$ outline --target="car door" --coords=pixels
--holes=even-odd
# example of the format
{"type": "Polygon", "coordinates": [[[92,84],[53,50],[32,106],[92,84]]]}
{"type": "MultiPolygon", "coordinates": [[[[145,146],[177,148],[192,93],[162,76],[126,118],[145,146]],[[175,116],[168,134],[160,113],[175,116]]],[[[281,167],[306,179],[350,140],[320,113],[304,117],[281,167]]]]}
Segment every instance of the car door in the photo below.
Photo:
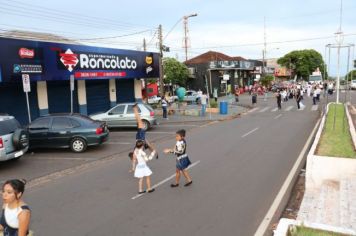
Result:
{"type": "Polygon", "coordinates": [[[46,147],[48,144],[48,133],[51,121],[51,117],[45,117],[37,119],[31,123],[28,127],[29,136],[30,148],[42,147],[46,147]]]}
{"type": "MultiPolygon", "coordinates": [[[[135,116],[133,109],[133,104],[128,104],[125,113],[124,117],[125,121],[124,120],[125,126],[132,127],[136,127],[137,125],[136,119],[135,116]]],[[[141,116],[141,110],[139,106],[136,107],[138,107],[138,111],[141,116]]]]}
{"type": "Polygon", "coordinates": [[[69,146],[69,143],[72,136],[72,129],[73,127],[72,123],[69,118],[65,117],[54,117],[52,123],[51,127],[48,133],[49,147],[65,147],[69,146]]]}
{"type": "Polygon", "coordinates": [[[115,127],[124,126],[124,115],[126,107],[126,104],[119,104],[108,112],[104,120],[110,128],[111,127],[115,127]]]}

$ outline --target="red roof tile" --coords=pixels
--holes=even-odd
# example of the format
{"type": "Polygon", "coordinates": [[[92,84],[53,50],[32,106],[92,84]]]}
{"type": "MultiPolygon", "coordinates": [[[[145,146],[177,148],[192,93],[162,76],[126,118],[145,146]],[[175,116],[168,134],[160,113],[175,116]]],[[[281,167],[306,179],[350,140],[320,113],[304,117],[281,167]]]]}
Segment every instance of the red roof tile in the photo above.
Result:
{"type": "Polygon", "coordinates": [[[230,61],[245,60],[244,58],[237,56],[239,57],[231,57],[222,53],[213,51],[209,51],[207,52],[202,54],[198,56],[188,60],[183,63],[188,64],[200,64],[207,63],[211,61],[230,61]]]}

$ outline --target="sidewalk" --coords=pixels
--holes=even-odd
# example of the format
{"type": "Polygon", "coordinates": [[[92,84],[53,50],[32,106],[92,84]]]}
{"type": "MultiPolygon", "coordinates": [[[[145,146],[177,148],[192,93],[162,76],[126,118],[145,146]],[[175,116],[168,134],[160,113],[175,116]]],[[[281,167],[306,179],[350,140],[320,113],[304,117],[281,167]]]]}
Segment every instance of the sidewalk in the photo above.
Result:
{"type": "MultiPolygon", "coordinates": [[[[219,113],[207,112],[205,116],[200,116],[201,106],[192,104],[194,105],[189,105],[179,110],[179,113],[176,109],[174,115],[168,115],[168,119],[163,119],[162,114],[162,109],[156,109],[154,114],[157,114],[157,119],[160,124],[167,123],[179,123],[190,122],[213,121],[219,121],[232,119],[245,112],[249,109],[248,108],[241,106],[233,104],[228,104],[228,114],[224,115],[219,113]]],[[[218,110],[219,112],[219,107],[218,110]]]]}

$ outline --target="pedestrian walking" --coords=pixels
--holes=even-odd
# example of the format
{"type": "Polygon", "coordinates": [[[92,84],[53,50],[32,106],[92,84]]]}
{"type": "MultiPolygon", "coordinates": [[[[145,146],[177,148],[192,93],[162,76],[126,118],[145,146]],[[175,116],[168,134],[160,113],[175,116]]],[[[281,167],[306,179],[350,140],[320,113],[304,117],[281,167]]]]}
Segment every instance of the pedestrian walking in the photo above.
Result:
{"type": "Polygon", "coordinates": [[[161,97],[161,102],[163,114],[163,118],[166,119],[168,119],[167,114],[167,112],[168,102],[164,96],[161,97]]]}
{"type": "Polygon", "coordinates": [[[317,96],[316,89],[315,87],[313,90],[313,105],[316,105],[317,96]]]}
{"type": "Polygon", "coordinates": [[[2,211],[0,219],[0,233],[3,233],[4,236],[25,236],[30,234],[29,228],[31,213],[29,207],[22,199],[25,188],[26,181],[21,179],[12,179],[5,182],[2,187],[2,194],[3,204],[2,211]]]}
{"type": "Polygon", "coordinates": [[[277,90],[276,96],[278,109],[281,110],[282,109],[281,104],[282,100],[282,96],[279,90],[277,90]]]}
{"type": "Polygon", "coordinates": [[[153,159],[157,152],[153,149],[151,145],[147,144],[149,149],[151,150],[151,151],[150,155],[147,155],[144,149],[144,145],[145,145],[144,141],[140,140],[139,139],[136,143],[135,149],[132,155],[132,161],[134,169],[134,177],[138,178],[139,180],[138,185],[139,189],[138,193],[141,194],[145,193],[146,191],[150,193],[154,191],[155,191],[155,189],[151,187],[151,182],[150,177],[152,173],[151,169],[150,169],[146,163],[148,161],[153,159]],[[146,178],[146,180],[147,190],[143,190],[143,179],[146,178]]]}
{"type": "Polygon", "coordinates": [[[300,109],[301,95],[300,89],[299,88],[296,92],[296,96],[295,96],[297,104],[298,110],[300,109]]]}
{"type": "Polygon", "coordinates": [[[204,93],[202,93],[201,97],[200,95],[201,109],[201,116],[205,116],[207,103],[207,95],[204,93]]]}
{"type": "Polygon", "coordinates": [[[214,89],[213,96],[216,103],[218,99],[218,91],[215,87],[214,89]]]}
{"type": "Polygon", "coordinates": [[[252,96],[252,105],[255,106],[256,106],[257,102],[257,93],[255,89],[254,89],[251,94],[252,96]]]}
{"type": "Polygon", "coordinates": [[[175,154],[176,156],[176,170],[175,183],[172,183],[171,186],[172,188],[180,186],[179,185],[180,177],[181,173],[182,173],[186,180],[186,182],[184,186],[188,186],[192,184],[192,180],[188,172],[187,168],[191,163],[191,162],[186,152],[186,148],[187,146],[185,138],[186,131],[183,128],[182,130],[178,130],[176,133],[176,144],[174,148],[175,149],[166,149],[165,148],[164,153],[169,154],[167,153],[175,154]]]}
{"type": "Polygon", "coordinates": [[[239,99],[240,91],[238,87],[236,87],[235,90],[234,95],[235,93],[235,102],[238,103],[239,101],[239,99]]]}

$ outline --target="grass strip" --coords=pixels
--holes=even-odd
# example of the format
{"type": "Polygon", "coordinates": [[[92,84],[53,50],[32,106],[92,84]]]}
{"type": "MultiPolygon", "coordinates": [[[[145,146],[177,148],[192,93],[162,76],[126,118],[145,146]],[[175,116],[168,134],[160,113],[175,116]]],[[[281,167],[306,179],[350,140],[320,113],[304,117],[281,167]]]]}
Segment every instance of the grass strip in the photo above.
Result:
{"type": "Polygon", "coordinates": [[[348,123],[344,105],[342,104],[330,104],[329,107],[329,111],[326,118],[326,122],[320,139],[316,153],[316,155],[337,157],[356,158],[356,153],[354,149],[351,137],[349,130],[349,125],[348,123]]]}

